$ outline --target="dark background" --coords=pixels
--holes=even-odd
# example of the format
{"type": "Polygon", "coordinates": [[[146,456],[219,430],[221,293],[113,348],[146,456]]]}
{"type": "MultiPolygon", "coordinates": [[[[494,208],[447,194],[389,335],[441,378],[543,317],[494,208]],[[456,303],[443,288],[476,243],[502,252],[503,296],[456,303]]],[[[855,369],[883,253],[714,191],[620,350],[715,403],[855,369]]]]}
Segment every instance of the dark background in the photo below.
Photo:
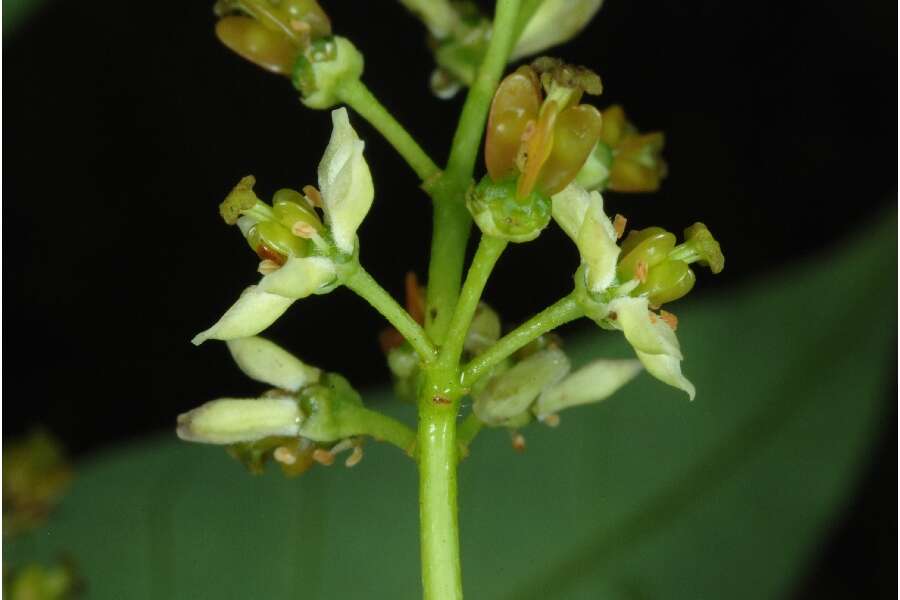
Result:
{"type": "MultiPolygon", "coordinates": [[[[233,56],[213,38],[210,2],[187,2],[163,11],[148,4],[49,2],[4,37],[4,329],[3,432],[6,439],[36,424],[46,425],[77,455],[173,426],[176,414],[215,396],[253,394],[258,388],[240,375],[219,343],[193,348],[188,340],[213,322],[255,278],[255,258],[237,231],[220,222],[216,205],[240,176],[253,173],[263,198],[278,188],[315,183],[315,168],[331,131],[328,114],[303,109],[289,84],[233,56]]],[[[896,4],[883,1],[814,3],[610,0],[583,35],[554,54],[593,67],[603,78],[606,90],[597,104],[621,103],[641,129],[666,131],[670,175],[658,195],[608,195],[610,210],[627,215],[630,226],[660,225],[675,231],[702,219],[723,243],[728,267],[717,279],[703,271],[696,294],[720,294],[837,242],[896,204],[896,4]]],[[[432,66],[421,27],[394,1],[327,3],[336,30],[354,41],[367,57],[365,81],[440,163],[445,157],[462,97],[444,103],[430,97],[426,82],[432,66]]],[[[866,596],[893,593],[896,521],[895,380],[884,387],[893,413],[864,485],[797,597],[866,596]]],[[[363,263],[390,290],[399,296],[407,269],[425,275],[430,206],[409,169],[366,123],[350,115],[363,139],[376,184],[377,200],[360,233],[363,263]]],[[[305,300],[276,324],[269,334],[310,362],[346,374],[359,388],[386,380],[386,373],[376,340],[382,321],[349,292],[305,300]]],[[[488,299],[514,323],[554,301],[569,284],[576,257],[569,241],[552,228],[538,241],[509,251],[488,290],[488,299]]]]}

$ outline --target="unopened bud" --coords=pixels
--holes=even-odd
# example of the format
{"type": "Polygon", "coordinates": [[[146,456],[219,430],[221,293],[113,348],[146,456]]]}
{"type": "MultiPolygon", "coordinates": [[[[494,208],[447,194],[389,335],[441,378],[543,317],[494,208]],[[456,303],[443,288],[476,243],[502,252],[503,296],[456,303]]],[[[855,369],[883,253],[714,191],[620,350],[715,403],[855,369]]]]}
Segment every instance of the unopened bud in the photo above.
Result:
{"type": "Polygon", "coordinates": [[[492,426],[518,426],[522,421],[527,422],[529,418],[526,413],[533,402],[544,389],[555,384],[569,372],[570,364],[564,352],[558,348],[549,348],[530,356],[494,378],[482,389],[473,393],[474,400],[473,410],[481,421],[492,426]]]}
{"type": "Polygon", "coordinates": [[[297,58],[292,74],[293,85],[301,92],[304,104],[310,108],[327,109],[339,103],[338,88],[345,81],[357,79],[362,75],[364,66],[363,56],[348,39],[338,36],[317,40],[301,55],[297,58]]]}
{"type": "Polygon", "coordinates": [[[250,442],[270,436],[294,436],[298,434],[302,418],[296,399],[289,397],[274,398],[240,399],[225,398],[209,402],[178,417],[177,433],[180,438],[187,441],[216,444],[230,444],[240,442],[250,442]]]}
{"type": "Polygon", "coordinates": [[[499,339],[501,332],[501,324],[499,316],[491,307],[484,303],[480,303],[477,308],[468,331],[464,344],[464,350],[471,354],[476,355],[482,352],[491,346],[499,339]]]}

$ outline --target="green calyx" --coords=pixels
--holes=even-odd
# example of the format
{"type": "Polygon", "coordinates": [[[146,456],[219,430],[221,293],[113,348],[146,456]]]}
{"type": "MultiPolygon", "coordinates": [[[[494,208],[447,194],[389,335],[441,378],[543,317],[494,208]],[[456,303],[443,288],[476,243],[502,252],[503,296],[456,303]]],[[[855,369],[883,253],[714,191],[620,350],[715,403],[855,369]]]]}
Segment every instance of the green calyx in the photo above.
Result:
{"type": "Polygon", "coordinates": [[[361,397],[345,378],[335,373],[326,373],[320,382],[304,388],[299,395],[299,406],[303,417],[300,429],[300,436],[318,442],[332,442],[351,436],[357,432],[358,424],[358,411],[363,405],[361,397]]]}
{"type": "Polygon", "coordinates": [[[363,72],[364,64],[363,56],[348,39],[338,36],[316,39],[296,60],[291,76],[294,87],[301,93],[303,103],[310,108],[321,109],[331,108],[340,102],[339,96],[339,87],[344,81],[360,78],[363,72]]]}
{"type": "Polygon", "coordinates": [[[517,179],[510,179],[494,183],[489,176],[485,176],[469,193],[467,199],[467,206],[474,219],[484,234],[514,242],[524,242],[534,240],[548,224],[551,217],[551,200],[536,190],[521,200],[516,195],[517,179]]]}

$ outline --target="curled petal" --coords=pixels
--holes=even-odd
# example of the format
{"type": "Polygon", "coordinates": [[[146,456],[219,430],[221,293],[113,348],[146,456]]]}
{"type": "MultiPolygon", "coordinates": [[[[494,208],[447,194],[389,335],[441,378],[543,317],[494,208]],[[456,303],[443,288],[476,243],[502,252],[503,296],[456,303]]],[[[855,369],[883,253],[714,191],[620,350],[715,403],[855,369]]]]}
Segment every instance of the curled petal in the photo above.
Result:
{"type": "Polygon", "coordinates": [[[227,341],[228,349],[239,368],[250,378],[281,389],[296,391],[309,384],[318,381],[321,374],[320,369],[307,365],[275,343],[260,337],[253,336],[227,341]]]}
{"type": "Polygon", "coordinates": [[[326,222],[330,229],[335,243],[342,252],[350,254],[354,251],[356,231],[371,207],[374,196],[374,188],[369,168],[363,156],[364,144],[350,124],[346,108],[332,111],[333,128],[330,140],[318,168],[318,180],[324,207],[326,222]]]}
{"type": "Polygon", "coordinates": [[[693,400],[696,392],[695,387],[681,372],[680,360],[672,356],[663,354],[647,354],[636,350],[637,356],[648,372],[660,381],[677,388],[688,394],[690,400],[693,400]]]}
{"type": "Polygon", "coordinates": [[[609,317],[615,326],[623,331],[627,340],[635,350],[637,356],[648,372],[661,381],[686,392],[692,401],[696,390],[689,380],[682,375],[681,366],[682,355],[676,335],[669,325],[649,312],[647,299],[642,297],[637,298],[623,297],[614,299],[609,305],[609,317]]]}
{"type": "Polygon", "coordinates": [[[613,283],[616,272],[616,264],[619,254],[619,248],[616,243],[616,234],[613,225],[603,211],[603,199],[599,192],[588,192],[579,186],[572,184],[554,196],[552,202],[552,216],[570,238],[575,242],[586,268],[587,285],[591,292],[600,293],[613,283]]]}
{"type": "Polygon", "coordinates": [[[224,398],[212,401],[179,416],[177,422],[177,434],[182,440],[215,444],[228,444],[254,441],[270,436],[297,436],[302,418],[296,399],[287,397],[277,398],[241,399],[224,398]]]}
{"type": "Polygon", "coordinates": [[[197,335],[192,340],[193,345],[198,345],[209,339],[228,340],[256,335],[265,329],[281,316],[294,301],[294,299],[264,291],[258,286],[249,286],[240,297],[213,326],[197,335]]]}
{"type": "Polygon", "coordinates": [[[599,402],[610,396],[636,376],[641,371],[641,362],[634,360],[609,360],[599,359],[586,365],[568,376],[557,384],[545,390],[540,396],[534,406],[534,413],[540,418],[553,414],[570,407],[599,402]]]}
{"type": "Polygon", "coordinates": [[[326,287],[336,279],[336,270],[334,264],[331,260],[321,257],[290,257],[282,267],[262,278],[258,286],[262,291],[281,296],[294,300],[303,298],[315,293],[326,287]]]}

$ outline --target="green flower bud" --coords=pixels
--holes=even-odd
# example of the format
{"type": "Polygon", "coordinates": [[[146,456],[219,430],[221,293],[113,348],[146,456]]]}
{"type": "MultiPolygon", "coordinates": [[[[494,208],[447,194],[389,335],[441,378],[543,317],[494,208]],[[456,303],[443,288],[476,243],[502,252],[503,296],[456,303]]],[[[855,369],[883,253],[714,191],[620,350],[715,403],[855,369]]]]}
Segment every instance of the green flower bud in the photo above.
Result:
{"type": "Polygon", "coordinates": [[[72,478],[72,468],[59,441],[46,431],[40,429],[30,432],[25,438],[4,441],[2,457],[3,479],[3,537],[11,536],[34,528],[44,523],[67,491],[72,478]]]}
{"type": "Polygon", "coordinates": [[[584,404],[600,402],[610,396],[636,376],[641,370],[641,363],[636,360],[607,360],[601,359],[592,362],[564,378],[557,384],[546,389],[537,400],[532,410],[539,420],[543,420],[547,417],[567,408],[584,404]]]}
{"type": "Polygon", "coordinates": [[[323,38],[315,41],[297,58],[292,75],[293,84],[301,93],[304,105],[316,109],[329,109],[340,102],[336,91],[344,81],[357,79],[362,75],[364,66],[363,56],[348,39],[338,36],[328,38],[323,38]]]}
{"type": "Polygon", "coordinates": [[[316,382],[320,378],[321,370],[307,365],[276,344],[261,337],[254,336],[227,341],[227,345],[232,357],[242,372],[253,379],[284,390],[297,391],[308,384],[316,382]]]}
{"type": "Polygon", "coordinates": [[[302,417],[298,403],[293,397],[267,397],[254,399],[241,399],[225,398],[212,401],[177,417],[177,434],[181,440],[214,444],[230,444],[240,442],[250,442],[270,436],[298,436],[302,417]]]}
{"type": "Polygon", "coordinates": [[[468,331],[464,344],[464,350],[473,355],[479,354],[491,346],[499,339],[501,332],[501,324],[499,316],[491,307],[482,302],[478,306],[468,331]]]}
{"type": "Polygon", "coordinates": [[[482,389],[473,393],[473,410],[480,420],[489,426],[517,426],[528,421],[528,409],[542,391],[560,381],[570,371],[570,363],[565,354],[559,348],[549,348],[530,356],[494,378],[482,389]]]}
{"type": "Polygon", "coordinates": [[[321,383],[309,386],[300,393],[299,402],[303,418],[299,433],[305,438],[318,442],[332,442],[358,434],[359,415],[362,404],[361,398],[344,377],[334,373],[327,373],[322,378],[321,383]]]}
{"type": "Polygon", "coordinates": [[[634,290],[631,294],[646,296],[652,306],[658,307],[683,297],[693,288],[696,278],[693,272],[686,263],[678,260],[667,260],[653,267],[648,271],[645,281],[634,290]]]}
{"type": "Polygon", "coordinates": [[[575,183],[581,187],[589,191],[601,191],[605,188],[610,175],[610,171],[613,160],[612,150],[607,145],[602,142],[598,142],[588,157],[575,179],[575,183]]]}
{"type": "Polygon", "coordinates": [[[535,190],[521,201],[516,196],[517,181],[513,179],[498,182],[494,182],[489,176],[485,176],[469,193],[467,199],[467,206],[475,221],[484,234],[514,242],[524,242],[534,240],[548,224],[551,216],[551,200],[535,190]]]}
{"type": "Polygon", "coordinates": [[[621,245],[620,259],[617,268],[617,275],[621,281],[627,281],[640,276],[637,271],[639,263],[643,263],[645,269],[649,269],[663,262],[675,245],[676,240],[675,235],[658,227],[651,227],[641,230],[632,230],[621,245]]]}
{"type": "Polygon", "coordinates": [[[674,249],[669,255],[670,259],[680,260],[690,264],[696,262],[709,268],[715,275],[723,270],[725,259],[721,251],[720,245],[715,239],[704,224],[698,222],[684,230],[685,242],[674,249]]]}

